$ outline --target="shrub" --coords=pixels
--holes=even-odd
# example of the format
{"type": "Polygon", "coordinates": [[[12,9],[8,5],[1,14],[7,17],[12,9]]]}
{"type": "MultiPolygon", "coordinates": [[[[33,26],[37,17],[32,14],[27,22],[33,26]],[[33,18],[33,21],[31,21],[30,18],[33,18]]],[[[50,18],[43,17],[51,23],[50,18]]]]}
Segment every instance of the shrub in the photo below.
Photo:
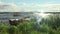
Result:
{"type": "Polygon", "coordinates": [[[18,34],[18,28],[15,26],[10,26],[8,30],[9,34],[18,34]]]}
{"type": "Polygon", "coordinates": [[[8,26],[3,24],[0,24],[0,34],[9,34],[8,31],[8,26]]]}

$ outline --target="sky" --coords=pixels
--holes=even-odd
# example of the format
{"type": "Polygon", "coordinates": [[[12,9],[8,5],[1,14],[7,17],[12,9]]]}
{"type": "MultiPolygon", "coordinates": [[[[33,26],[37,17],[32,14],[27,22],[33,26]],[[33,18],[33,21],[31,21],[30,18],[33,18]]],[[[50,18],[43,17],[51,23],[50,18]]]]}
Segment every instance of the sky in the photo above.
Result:
{"type": "Polygon", "coordinates": [[[31,3],[42,4],[48,3],[55,4],[60,4],[60,0],[0,0],[0,2],[8,3],[12,3],[11,2],[16,4],[21,3],[29,3],[27,4],[31,3]]]}
{"type": "Polygon", "coordinates": [[[60,10],[60,6],[59,8],[60,4],[60,0],[0,0],[0,5],[2,3],[6,4],[10,4],[15,5],[18,9],[20,11],[46,11],[48,8],[48,10],[52,10],[53,9],[54,11],[55,8],[59,10],[60,10]],[[58,7],[57,8],[57,6],[58,6],[58,7]]]}

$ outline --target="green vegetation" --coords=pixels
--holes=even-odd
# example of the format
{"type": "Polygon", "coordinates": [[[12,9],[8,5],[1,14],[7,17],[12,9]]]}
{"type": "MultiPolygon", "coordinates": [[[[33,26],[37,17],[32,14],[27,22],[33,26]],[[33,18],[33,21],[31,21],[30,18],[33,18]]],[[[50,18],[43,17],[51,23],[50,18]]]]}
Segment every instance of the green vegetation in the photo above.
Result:
{"type": "Polygon", "coordinates": [[[0,34],[60,34],[60,19],[59,15],[56,15],[52,16],[48,17],[50,18],[44,19],[44,24],[40,25],[42,24],[35,23],[31,21],[32,22],[25,22],[21,23],[16,26],[9,25],[1,24],[0,25],[0,34]]]}

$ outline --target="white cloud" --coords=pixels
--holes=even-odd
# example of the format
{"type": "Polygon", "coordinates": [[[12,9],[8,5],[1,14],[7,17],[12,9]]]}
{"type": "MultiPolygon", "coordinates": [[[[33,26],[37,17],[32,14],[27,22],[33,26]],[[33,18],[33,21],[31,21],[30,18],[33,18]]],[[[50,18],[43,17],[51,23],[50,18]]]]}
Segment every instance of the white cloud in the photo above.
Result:
{"type": "Polygon", "coordinates": [[[34,13],[35,11],[42,12],[40,11],[49,12],[54,12],[52,11],[56,12],[60,12],[60,4],[37,4],[31,3],[33,4],[25,3],[16,4],[12,3],[6,3],[0,2],[0,12],[19,12],[23,11],[24,13],[24,11],[29,12],[33,11],[34,13]]]}
{"type": "Polygon", "coordinates": [[[23,3],[19,5],[20,9],[23,10],[24,8],[24,11],[39,11],[39,13],[42,9],[44,12],[59,12],[60,10],[60,4],[32,4],[24,3],[23,5],[23,3]]]}
{"type": "Polygon", "coordinates": [[[12,3],[6,3],[0,2],[0,12],[12,12],[15,11],[13,12],[19,11],[16,9],[18,9],[16,5],[12,3]]]}

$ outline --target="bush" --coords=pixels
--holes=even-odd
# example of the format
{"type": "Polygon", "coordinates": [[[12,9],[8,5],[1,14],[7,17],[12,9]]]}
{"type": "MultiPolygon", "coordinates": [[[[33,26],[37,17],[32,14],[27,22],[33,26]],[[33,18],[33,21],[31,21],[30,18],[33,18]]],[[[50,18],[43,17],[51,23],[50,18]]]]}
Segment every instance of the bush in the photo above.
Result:
{"type": "Polygon", "coordinates": [[[18,34],[18,28],[15,26],[10,26],[8,30],[9,34],[18,34]]]}
{"type": "Polygon", "coordinates": [[[10,34],[8,32],[8,28],[10,28],[6,25],[2,24],[0,24],[0,34],[10,34]]]}

